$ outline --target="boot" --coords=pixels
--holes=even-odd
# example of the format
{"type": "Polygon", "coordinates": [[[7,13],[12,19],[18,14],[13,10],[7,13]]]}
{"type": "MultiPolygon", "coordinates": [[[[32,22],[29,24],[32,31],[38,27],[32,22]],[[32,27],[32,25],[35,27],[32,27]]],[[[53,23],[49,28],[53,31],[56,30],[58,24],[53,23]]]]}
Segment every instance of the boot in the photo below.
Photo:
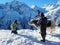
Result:
{"type": "Polygon", "coordinates": [[[45,40],[41,40],[41,42],[45,42],[45,40]]]}
{"type": "Polygon", "coordinates": [[[43,40],[40,41],[45,42],[45,39],[46,35],[41,35],[43,40]]]}

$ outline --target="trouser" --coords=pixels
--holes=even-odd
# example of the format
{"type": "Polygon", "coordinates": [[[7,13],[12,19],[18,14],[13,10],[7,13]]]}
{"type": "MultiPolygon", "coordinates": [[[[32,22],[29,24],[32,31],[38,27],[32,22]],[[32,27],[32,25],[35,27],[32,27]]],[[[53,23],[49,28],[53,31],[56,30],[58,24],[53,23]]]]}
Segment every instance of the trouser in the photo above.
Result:
{"type": "Polygon", "coordinates": [[[45,36],[45,34],[41,34],[42,39],[45,41],[46,34],[45,36]]]}
{"type": "Polygon", "coordinates": [[[46,34],[46,28],[41,28],[41,36],[43,40],[45,40],[46,34]]]}
{"type": "Polygon", "coordinates": [[[12,29],[12,32],[11,33],[17,34],[17,29],[12,29]]]}

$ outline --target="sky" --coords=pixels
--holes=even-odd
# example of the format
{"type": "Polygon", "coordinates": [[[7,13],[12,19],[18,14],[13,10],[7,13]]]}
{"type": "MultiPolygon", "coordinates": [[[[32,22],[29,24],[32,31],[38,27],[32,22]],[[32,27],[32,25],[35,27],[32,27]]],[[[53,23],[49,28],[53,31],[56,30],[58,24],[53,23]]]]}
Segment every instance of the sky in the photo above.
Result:
{"type": "MultiPolygon", "coordinates": [[[[26,3],[28,6],[32,6],[37,5],[39,7],[43,6],[45,4],[50,4],[57,3],[57,0],[18,0],[18,1],[26,3]]],[[[12,0],[0,0],[0,4],[5,4],[3,3],[14,1],[12,0]]]]}

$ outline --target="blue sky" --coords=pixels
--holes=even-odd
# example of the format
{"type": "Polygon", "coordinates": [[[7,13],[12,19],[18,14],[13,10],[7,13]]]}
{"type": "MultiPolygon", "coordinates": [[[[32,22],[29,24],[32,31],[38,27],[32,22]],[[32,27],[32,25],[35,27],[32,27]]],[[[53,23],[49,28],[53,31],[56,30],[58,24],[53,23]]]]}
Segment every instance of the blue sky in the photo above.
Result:
{"type": "MultiPolygon", "coordinates": [[[[36,5],[39,7],[44,6],[42,5],[47,4],[56,3],[58,1],[56,0],[19,0],[20,2],[24,2],[25,3],[29,6],[36,5]]],[[[14,1],[12,0],[0,0],[0,4],[3,4],[1,3],[5,4],[4,3],[14,1]]]]}

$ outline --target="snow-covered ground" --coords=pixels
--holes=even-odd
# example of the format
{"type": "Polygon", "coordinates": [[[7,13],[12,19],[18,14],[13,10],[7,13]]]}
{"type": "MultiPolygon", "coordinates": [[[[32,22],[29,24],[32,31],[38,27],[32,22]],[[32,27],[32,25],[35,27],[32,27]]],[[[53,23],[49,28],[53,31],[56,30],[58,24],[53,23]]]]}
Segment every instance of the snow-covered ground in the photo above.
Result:
{"type": "Polygon", "coordinates": [[[0,30],[0,45],[60,45],[60,28],[56,27],[56,29],[52,34],[48,34],[47,32],[46,41],[45,43],[44,43],[40,41],[42,39],[40,34],[39,34],[37,30],[32,31],[34,30],[24,29],[18,30],[18,34],[11,34],[11,30],[0,30]]]}

